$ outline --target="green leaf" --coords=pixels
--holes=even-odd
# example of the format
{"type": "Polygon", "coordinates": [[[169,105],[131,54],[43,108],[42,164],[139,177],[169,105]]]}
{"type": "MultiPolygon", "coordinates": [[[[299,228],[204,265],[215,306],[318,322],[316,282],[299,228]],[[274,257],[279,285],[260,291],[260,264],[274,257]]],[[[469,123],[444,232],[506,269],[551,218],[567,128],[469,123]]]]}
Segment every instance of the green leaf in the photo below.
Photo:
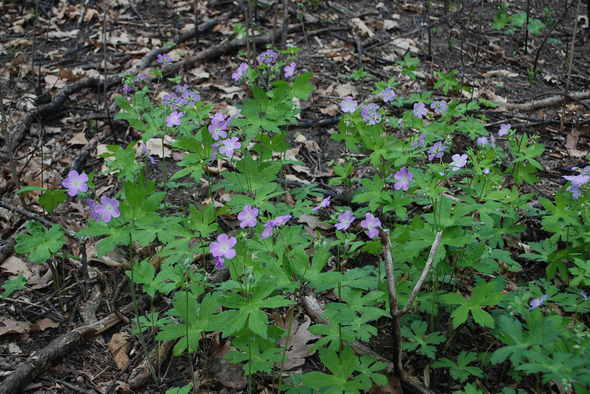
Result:
{"type": "Polygon", "coordinates": [[[65,242],[64,232],[60,225],[54,224],[48,231],[40,224],[36,222],[29,222],[26,233],[19,234],[16,238],[16,243],[15,252],[22,254],[28,254],[28,258],[33,262],[42,263],[49,259],[62,248],[65,242]]]}
{"type": "Polygon", "coordinates": [[[0,296],[0,298],[6,298],[11,296],[15,292],[24,289],[27,282],[27,280],[24,276],[20,275],[15,278],[7,280],[1,285],[4,290],[0,296]]]}
{"type": "Polygon", "coordinates": [[[67,199],[65,190],[47,190],[40,196],[38,201],[41,206],[50,214],[55,210],[55,208],[65,201],[67,199]]]}
{"type": "Polygon", "coordinates": [[[306,72],[308,73],[303,73],[298,75],[293,82],[292,88],[293,90],[293,95],[298,98],[302,100],[307,100],[313,91],[314,91],[315,87],[311,82],[311,78],[313,74],[310,72],[306,72]]]}

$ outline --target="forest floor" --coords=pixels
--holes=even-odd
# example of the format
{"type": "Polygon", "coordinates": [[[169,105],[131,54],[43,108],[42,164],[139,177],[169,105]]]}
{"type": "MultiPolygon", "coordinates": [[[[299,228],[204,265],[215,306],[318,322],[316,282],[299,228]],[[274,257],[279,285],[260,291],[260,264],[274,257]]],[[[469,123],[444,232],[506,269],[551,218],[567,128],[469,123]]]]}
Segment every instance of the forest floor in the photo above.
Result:
{"type": "MultiPolygon", "coordinates": [[[[533,1],[532,15],[540,19],[547,16],[546,6],[559,23],[553,28],[526,35],[522,28],[495,30],[492,26],[499,2],[463,0],[451,3],[450,10],[444,10],[443,1],[431,1],[431,8],[426,10],[421,1],[398,1],[392,12],[382,3],[368,0],[348,1],[299,0],[290,2],[288,25],[294,26],[285,37],[287,45],[302,48],[297,55],[298,69],[311,71],[317,89],[303,107],[301,123],[291,128],[294,135],[303,134],[298,158],[307,164],[291,171],[295,179],[324,183],[333,173],[331,168],[344,152],[343,146],[329,139],[335,123],[320,121],[333,119],[339,112],[338,104],[345,97],[368,98],[376,81],[386,81],[400,73],[398,63],[407,53],[421,60],[417,80],[400,84],[398,95],[432,88],[437,74],[457,70],[457,77],[474,91],[461,99],[483,98],[508,104],[529,103],[556,95],[559,103],[528,110],[510,105],[486,112],[488,127],[510,122],[514,129],[538,136],[547,149],[540,161],[544,169],[532,193],[552,195],[573,166],[583,166],[590,149],[590,99],[574,100],[566,93],[590,90],[590,28],[580,27],[573,40],[576,1],[533,1]],[[568,57],[574,50],[570,70],[568,57]]],[[[59,189],[63,179],[71,168],[100,172],[103,160],[97,156],[110,144],[125,145],[138,137],[125,122],[113,120],[115,95],[123,95],[121,83],[103,88],[90,85],[68,93],[67,88],[85,77],[100,79],[126,72],[152,50],[177,39],[197,25],[214,21],[207,30],[176,47],[170,54],[177,64],[234,38],[246,19],[237,1],[127,0],[105,1],[39,0],[37,10],[33,2],[5,2],[0,3],[0,196],[3,202],[13,207],[21,207],[73,231],[80,230],[88,211],[75,202],[46,216],[36,202],[39,193],[16,194],[19,187],[30,186],[59,189]],[[37,110],[63,94],[64,101],[46,111],[37,110]]],[[[84,288],[79,266],[67,259],[53,267],[31,263],[13,252],[13,239],[28,218],[17,211],[0,207],[0,283],[16,274],[28,278],[28,289],[0,301],[0,384],[17,366],[58,337],[86,323],[88,309],[94,321],[119,311],[132,300],[120,255],[96,258],[91,244],[87,251],[92,281],[84,288]]],[[[29,382],[26,393],[67,393],[164,392],[166,388],[187,383],[193,373],[186,356],[172,359],[152,378],[136,388],[130,388],[131,374],[145,357],[144,344],[129,335],[131,313],[112,328],[75,347],[29,382]],[[124,348],[129,360],[116,363],[118,349],[124,348]]],[[[193,61],[178,70],[183,80],[219,110],[236,105],[246,92],[231,81],[231,74],[246,57],[246,47],[228,49],[193,61]]],[[[218,356],[215,346],[199,353],[201,392],[242,392],[231,383],[245,378],[218,356]]],[[[258,8],[255,30],[262,34],[280,31],[283,17],[282,1],[268,0],[258,8]]],[[[112,176],[95,180],[101,193],[115,187],[112,176]]],[[[526,11],[527,0],[510,1],[511,11],[526,11]]],[[[277,49],[283,45],[279,36],[267,43],[277,49]]],[[[386,350],[387,344],[375,344],[375,351],[386,350]]],[[[78,256],[78,246],[71,244],[71,253],[78,256]]],[[[260,392],[272,392],[259,381],[260,392]]],[[[445,392],[448,388],[441,384],[433,389],[445,392]]],[[[313,369],[311,360],[304,368],[313,369]]]]}

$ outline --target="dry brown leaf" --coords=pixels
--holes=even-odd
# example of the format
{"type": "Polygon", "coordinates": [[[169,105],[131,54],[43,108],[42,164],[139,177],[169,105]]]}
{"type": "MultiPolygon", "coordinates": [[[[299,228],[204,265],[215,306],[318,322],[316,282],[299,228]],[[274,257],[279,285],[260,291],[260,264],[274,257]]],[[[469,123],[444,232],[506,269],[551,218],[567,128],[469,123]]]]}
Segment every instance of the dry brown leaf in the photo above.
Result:
{"type": "Polygon", "coordinates": [[[372,37],[376,34],[359,18],[353,18],[350,20],[350,24],[364,36],[372,37]]]}
{"type": "Polygon", "coordinates": [[[74,30],[66,31],[61,31],[57,30],[51,31],[47,33],[47,37],[52,38],[73,38],[77,37],[79,30],[77,29],[72,29],[74,30]]]}
{"type": "Polygon", "coordinates": [[[65,80],[59,78],[59,76],[49,74],[44,77],[44,78],[47,88],[51,89],[54,88],[60,89],[66,86],[66,81],[63,81],[65,80]]]}
{"type": "Polygon", "coordinates": [[[88,141],[83,132],[79,132],[81,133],[76,133],[68,142],[68,144],[73,145],[85,145],[89,142],[88,141]]]}
{"type": "MultiPolygon", "coordinates": [[[[312,334],[308,329],[311,323],[309,316],[305,315],[304,317],[304,321],[300,323],[296,321],[292,323],[291,329],[292,333],[288,338],[286,355],[286,359],[282,367],[285,370],[290,370],[304,365],[306,358],[314,354],[316,352],[310,350],[310,342],[320,338],[312,334]]],[[[282,341],[280,346],[285,346],[284,340],[282,341]]]]}
{"type": "Polygon", "coordinates": [[[108,348],[111,353],[116,365],[119,370],[124,370],[129,364],[129,358],[128,353],[130,349],[130,344],[128,341],[128,335],[122,332],[120,333],[115,333],[111,338],[108,344],[108,348]]]}
{"type": "Polygon", "coordinates": [[[31,326],[31,331],[44,331],[51,328],[55,328],[59,326],[59,324],[50,319],[46,318],[37,321],[32,325],[31,326]]]}
{"type": "Polygon", "coordinates": [[[486,72],[482,75],[487,78],[506,77],[511,78],[516,77],[520,74],[507,70],[494,70],[486,72]]]}
{"type": "Polygon", "coordinates": [[[34,275],[27,265],[26,262],[15,255],[9,257],[0,265],[0,269],[11,274],[15,276],[20,275],[24,276],[27,280],[31,279],[34,275]]]}
{"type": "Polygon", "coordinates": [[[357,91],[356,86],[350,83],[346,83],[348,84],[343,84],[339,85],[334,89],[336,94],[340,97],[353,96],[357,95],[357,91]]]}
{"type": "Polygon", "coordinates": [[[397,28],[399,25],[400,24],[396,21],[389,19],[385,19],[383,22],[383,28],[388,31],[397,28]]]}
{"type": "Polygon", "coordinates": [[[223,356],[234,349],[230,346],[229,341],[222,345],[217,345],[208,363],[209,369],[208,371],[219,383],[228,388],[240,390],[246,386],[247,382],[243,372],[243,367],[239,364],[231,363],[223,356]]]}
{"type": "Polygon", "coordinates": [[[27,322],[17,321],[10,319],[4,319],[0,321],[0,336],[8,334],[22,334],[29,331],[31,327],[31,323],[27,322]]]}
{"type": "Polygon", "coordinates": [[[334,116],[335,116],[340,112],[339,107],[338,105],[333,103],[334,104],[329,104],[328,106],[320,108],[320,112],[325,115],[334,116]]]}
{"type": "Polygon", "coordinates": [[[419,49],[417,45],[415,40],[407,38],[397,38],[391,41],[391,45],[392,44],[396,53],[403,55],[409,51],[410,53],[415,54],[419,53],[419,49]]]}
{"type": "Polygon", "coordinates": [[[589,152],[585,151],[581,151],[577,149],[577,146],[581,133],[580,131],[574,128],[567,134],[565,146],[568,152],[571,157],[580,158],[585,156],[589,152]]]}

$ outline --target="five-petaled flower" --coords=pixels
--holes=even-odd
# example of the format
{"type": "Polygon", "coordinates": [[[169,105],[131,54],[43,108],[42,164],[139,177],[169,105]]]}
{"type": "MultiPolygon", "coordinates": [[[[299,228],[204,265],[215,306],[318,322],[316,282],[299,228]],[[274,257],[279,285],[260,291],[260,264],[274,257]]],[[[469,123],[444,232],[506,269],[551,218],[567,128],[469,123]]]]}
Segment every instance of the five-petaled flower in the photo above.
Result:
{"type": "Polygon", "coordinates": [[[461,168],[462,168],[466,165],[468,157],[467,154],[456,154],[452,155],[452,161],[450,164],[452,172],[453,171],[457,171],[461,168]]]}
{"type": "Polygon", "coordinates": [[[576,200],[580,198],[581,192],[581,187],[590,181],[590,175],[586,175],[585,173],[581,173],[581,174],[573,176],[563,176],[563,178],[571,182],[571,185],[566,190],[572,193],[572,198],[576,200]]]}
{"type": "Polygon", "coordinates": [[[174,111],[166,118],[166,121],[167,127],[171,127],[178,126],[181,124],[182,117],[184,116],[184,112],[180,112],[174,111]]]}
{"type": "Polygon", "coordinates": [[[315,207],[311,210],[314,211],[314,212],[320,210],[320,209],[329,207],[331,202],[331,196],[329,196],[325,198],[315,207]]]}
{"type": "Polygon", "coordinates": [[[211,118],[211,122],[208,127],[209,132],[214,140],[218,140],[227,136],[227,132],[226,131],[231,121],[231,117],[226,117],[222,112],[216,112],[211,118]]]}
{"type": "Polygon", "coordinates": [[[158,64],[168,64],[173,62],[173,59],[167,54],[159,54],[156,59],[158,64]]]}
{"type": "Polygon", "coordinates": [[[508,134],[510,129],[511,129],[511,124],[501,124],[498,132],[498,136],[504,136],[508,134]]]}
{"type": "Polygon", "coordinates": [[[431,161],[436,158],[442,158],[447,148],[441,141],[436,141],[428,150],[428,160],[431,161]]]}
{"type": "Polygon", "coordinates": [[[476,144],[480,146],[485,146],[489,145],[489,142],[488,137],[483,136],[476,138],[476,144]]]}
{"type": "Polygon", "coordinates": [[[394,187],[395,190],[402,190],[407,191],[410,183],[413,178],[413,174],[405,167],[404,167],[394,174],[394,177],[396,180],[394,187]]]}
{"type": "Polygon", "coordinates": [[[381,223],[379,219],[371,214],[372,213],[367,213],[364,220],[360,222],[361,227],[365,228],[367,236],[372,239],[378,236],[379,232],[379,228],[381,227],[381,223]]]}
{"type": "Polygon", "coordinates": [[[72,169],[68,174],[67,178],[63,179],[62,185],[67,188],[68,195],[72,197],[76,195],[81,192],[88,192],[87,180],[88,182],[88,176],[84,173],[78,174],[78,172],[72,169]]]}
{"type": "Polygon", "coordinates": [[[219,153],[220,153],[231,159],[233,155],[235,150],[239,149],[241,147],[241,143],[239,141],[238,137],[233,137],[220,141],[220,145],[218,148],[219,153]]]}
{"type": "Polygon", "coordinates": [[[445,100],[440,100],[438,101],[434,101],[432,102],[430,107],[436,112],[434,113],[440,114],[447,111],[448,107],[448,105],[445,100]]]}
{"type": "Polygon", "coordinates": [[[85,200],[90,209],[90,217],[98,221],[101,221],[106,223],[110,222],[112,218],[120,216],[119,206],[119,202],[115,199],[111,199],[105,196],[102,196],[99,203],[93,200],[85,200]]]}
{"type": "Polygon", "coordinates": [[[364,121],[370,125],[375,125],[381,121],[382,117],[381,113],[379,111],[379,105],[372,103],[361,106],[361,115],[364,121]]]}
{"type": "Polygon", "coordinates": [[[296,67],[296,63],[294,62],[289,63],[291,64],[286,65],[283,69],[284,73],[284,77],[288,79],[288,78],[292,78],[294,76],[296,67]]]}
{"type": "Polygon", "coordinates": [[[274,219],[270,220],[265,223],[263,231],[261,234],[261,239],[265,239],[269,238],[272,234],[274,228],[277,227],[281,226],[287,223],[292,217],[292,215],[285,215],[283,216],[279,216],[274,219]]]}
{"type": "Polygon", "coordinates": [[[345,113],[351,113],[355,112],[356,109],[358,104],[355,100],[353,100],[351,96],[347,96],[341,101],[340,106],[341,111],[345,113]]]}
{"type": "Polygon", "coordinates": [[[342,231],[346,230],[351,226],[355,219],[352,210],[347,210],[339,215],[338,218],[338,223],[336,223],[335,228],[342,231]]]}
{"type": "Polygon", "coordinates": [[[236,82],[240,80],[248,70],[249,66],[245,63],[241,63],[236,70],[232,74],[232,79],[236,82]]]}
{"type": "Polygon", "coordinates": [[[537,298],[534,299],[529,302],[530,306],[529,310],[532,310],[537,308],[543,304],[549,296],[547,295],[542,295],[541,297],[537,298]]]}
{"type": "Polygon", "coordinates": [[[277,59],[278,55],[275,51],[271,50],[267,50],[258,55],[257,59],[259,63],[266,64],[272,64],[277,59]]]}
{"type": "Polygon", "coordinates": [[[415,117],[422,119],[428,112],[424,103],[422,102],[418,102],[413,105],[413,113],[415,117]]]}
{"type": "Polygon", "coordinates": [[[257,223],[257,218],[259,211],[258,209],[253,207],[250,205],[246,205],[238,215],[238,218],[240,222],[240,227],[243,228],[251,227],[255,227],[257,223]]]}
{"type": "Polygon", "coordinates": [[[393,101],[397,95],[393,89],[391,88],[387,88],[383,90],[380,95],[381,99],[386,103],[393,101]]]}
{"type": "Polygon", "coordinates": [[[236,237],[231,237],[224,233],[217,235],[216,241],[212,242],[210,246],[210,251],[212,255],[215,258],[216,262],[215,266],[218,270],[222,268],[224,263],[224,259],[232,259],[236,256],[236,252],[234,247],[237,242],[236,237]]]}

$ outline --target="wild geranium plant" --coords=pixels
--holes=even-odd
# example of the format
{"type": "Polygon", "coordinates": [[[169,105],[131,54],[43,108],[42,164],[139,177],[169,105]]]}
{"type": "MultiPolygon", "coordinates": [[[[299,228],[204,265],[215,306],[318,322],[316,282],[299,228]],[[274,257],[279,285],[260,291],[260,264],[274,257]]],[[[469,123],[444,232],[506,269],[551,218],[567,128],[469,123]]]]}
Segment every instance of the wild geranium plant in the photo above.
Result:
{"type": "MultiPolygon", "coordinates": [[[[259,54],[254,64],[240,63],[227,78],[248,89],[249,94],[236,111],[217,110],[178,78],[164,79],[161,71],[126,78],[126,95],[117,98],[118,119],[127,121],[140,137],[126,147],[111,146],[105,155],[107,170],[117,181],[117,191],[99,195],[91,179],[105,174],[67,173],[60,195],[40,201],[49,208],[72,198],[85,202],[89,220],[77,236],[96,238],[99,256],[121,247],[130,258],[129,279],[149,296],[162,295],[171,298],[171,309],[135,317],[134,332],[155,331],[157,341],[174,341],[173,354],[198,352],[205,334],[218,331],[233,346],[228,359],[243,366],[245,374],[275,379],[279,392],[359,392],[386,384],[386,363],[365,354],[354,354],[352,344],[387,336],[394,344],[394,354],[382,354],[400,374],[406,359],[404,353],[413,353],[412,360],[436,370],[431,380],[464,385],[464,392],[481,392],[484,372],[492,368],[511,386],[526,385],[531,378],[541,385],[555,384],[582,392],[590,388],[588,325],[590,273],[588,168],[574,169],[554,198],[536,200],[519,186],[536,183],[542,144],[507,124],[489,128],[477,110],[493,105],[485,100],[467,102],[428,91],[406,95],[398,88],[398,79],[414,80],[419,61],[407,55],[400,63],[401,75],[376,85],[373,100],[347,96],[338,103],[342,114],[333,138],[362,159],[345,157],[328,184],[353,192],[351,201],[316,185],[287,188],[281,178],[289,163],[280,155],[288,149],[286,129],[300,113],[294,99],[307,100],[314,89],[311,77],[292,57],[295,51],[279,52],[269,49],[259,54]],[[321,317],[308,330],[318,338],[311,346],[323,368],[285,378],[284,363],[293,331],[276,316],[290,316],[305,292],[329,299],[321,317]],[[179,161],[150,155],[147,146],[154,137],[178,153],[179,161]],[[521,281],[524,263],[544,266],[547,276],[529,283],[521,281]],[[544,239],[526,238],[524,220],[540,217],[544,239]],[[174,202],[167,197],[171,188],[186,189],[198,197],[191,202],[174,202]],[[154,249],[160,264],[139,257],[138,248],[154,249]],[[165,181],[157,183],[152,174],[166,171],[165,181]],[[311,217],[323,226],[307,227],[311,217]],[[206,178],[206,191],[197,191],[206,178]],[[492,341],[481,347],[481,338],[492,341]]],[[[40,263],[56,258],[66,241],[63,228],[32,223],[18,239],[17,251],[40,263]]],[[[464,89],[452,73],[442,74],[435,87],[447,94],[464,89]]],[[[164,53],[156,59],[160,65],[174,61],[164,53]]],[[[5,287],[5,294],[23,286],[17,282],[5,287]]],[[[169,392],[189,392],[190,385],[169,392]]],[[[250,391],[256,391],[253,379],[249,379],[250,391]]]]}

